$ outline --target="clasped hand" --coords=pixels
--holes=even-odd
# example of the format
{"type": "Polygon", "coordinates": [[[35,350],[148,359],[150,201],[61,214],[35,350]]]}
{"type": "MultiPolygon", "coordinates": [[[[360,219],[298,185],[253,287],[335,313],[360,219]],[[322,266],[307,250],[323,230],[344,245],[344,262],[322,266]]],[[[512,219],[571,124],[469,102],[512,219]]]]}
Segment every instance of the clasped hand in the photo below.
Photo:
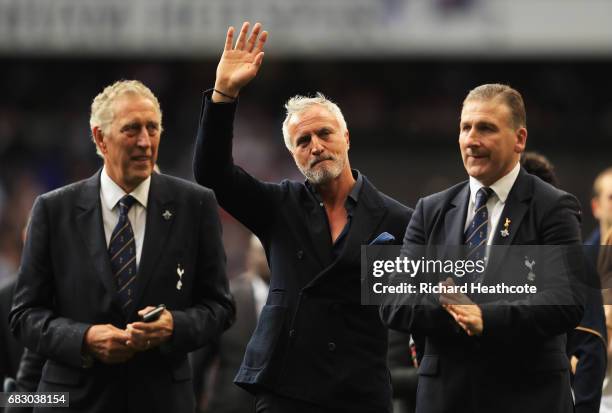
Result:
{"type": "MultiPolygon", "coordinates": [[[[467,295],[459,292],[445,292],[440,295],[439,300],[443,307],[463,329],[469,336],[478,336],[482,334],[483,330],[483,325],[482,312],[479,306],[472,301],[467,295]]],[[[446,286],[455,286],[454,281],[450,277],[440,284],[446,286]]]]}
{"type": "MultiPolygon", "coordinates": [[[[85,352],[102,362],[108,364],[121,363],[127,361],[137,352],[149,350],[157,347],[171,338],[173,331],[173,316],[168,310],[164,310],[157,321],[149,322],[136,322],[128,324],[124,330],[118,328],[111,324],[99,325],[94,325],[87,330],[84,340],[85,352]]],[[[141,316],[155,308],[149,306],[137,312],[141,316]]]]}

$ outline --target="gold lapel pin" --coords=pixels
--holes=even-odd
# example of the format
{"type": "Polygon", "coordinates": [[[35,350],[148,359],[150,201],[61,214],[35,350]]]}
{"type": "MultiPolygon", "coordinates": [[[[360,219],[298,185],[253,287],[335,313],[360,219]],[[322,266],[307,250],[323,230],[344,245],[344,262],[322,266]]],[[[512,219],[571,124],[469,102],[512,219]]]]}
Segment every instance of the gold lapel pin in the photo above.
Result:
{"type": "Polygon", "coordinates": [[[508,237],[510,233],[509,232],[509,227],[511,223],[511,221],[509,218],[505,218],[503,230],[500,231],[500,235],[505,238],[506,237],[508,237]]]}

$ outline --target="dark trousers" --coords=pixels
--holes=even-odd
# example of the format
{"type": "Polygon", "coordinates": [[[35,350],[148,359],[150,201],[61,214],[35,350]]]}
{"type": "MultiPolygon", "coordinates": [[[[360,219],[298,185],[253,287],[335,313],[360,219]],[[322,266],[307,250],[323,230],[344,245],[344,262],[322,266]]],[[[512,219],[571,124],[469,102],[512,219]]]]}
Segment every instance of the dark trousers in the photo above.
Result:
{"type": "Polygon", "coordinates": [[[256,395],[255,410],[256,413],[335,413],[340,411],[328,409],[312,404],[308,402],[279,395],[277,394],[267,392],[265,393],[260,393],[256,395]]]}

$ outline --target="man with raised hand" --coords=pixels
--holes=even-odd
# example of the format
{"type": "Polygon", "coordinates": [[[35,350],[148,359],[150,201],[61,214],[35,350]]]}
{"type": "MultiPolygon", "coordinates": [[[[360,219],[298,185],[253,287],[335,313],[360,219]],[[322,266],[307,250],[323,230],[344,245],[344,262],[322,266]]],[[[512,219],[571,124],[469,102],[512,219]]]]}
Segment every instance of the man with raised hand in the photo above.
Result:
{"type": "Polygon", "coordinates": [[[197,182],[214,189],[221,206],[260,238],[265,249],[271,271],[270,291],[255,331],[247,347],[242,365],[235,378],[235,383],[256,394],[256,412],[332,412],[371,413],[390,412],[391,390],[389,374],[386,364],[387,332],[379,318],[377,308],[360,305],[360,253],[362,245],[371,243],[380,233],[387,232],[400,240],[412,211],[377,190],[364,175],[350,167],[348,155],[350,141],[348,128],[339,107],[321,94],[314,97],[295,96],[286,103],[287,115],[283,124],[283,133],[286,147],[306,179],[304,183],[286,180],[278,184],[261,182],[232,162],[233,121],[239,93],[256,75],[262,62],[267,34],[258,22],[248,37],[249,23],[244,23],[234,45],[234,28],[229,28],[222,57],[219,62],[214,90],[205,93],[196,145],[194,171],[197,182]]]}

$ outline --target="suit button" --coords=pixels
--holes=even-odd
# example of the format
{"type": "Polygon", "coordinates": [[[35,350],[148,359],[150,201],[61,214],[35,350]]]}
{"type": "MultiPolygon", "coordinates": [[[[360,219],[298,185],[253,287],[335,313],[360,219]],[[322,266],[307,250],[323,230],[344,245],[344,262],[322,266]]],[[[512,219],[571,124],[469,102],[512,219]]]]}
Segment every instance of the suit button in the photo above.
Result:
{"type": "Polygon", "coordinates": [[[333,342],[329,342],[328,345],[328,349],[330,352],[334,352],[336,348],[336,344],[333,342]]]}
{"type": "Polygon", "coordinates": [[[302,250],[298,250],[296,256],[297,254],[297,258],[301,260],[303,257],[303,252],[302,250]]]}
{"type": "Polygon", "coordinates": [[[291,329],[289,332],[289,337],[292,338],[295,336],[295,329],[291,329]]]}

